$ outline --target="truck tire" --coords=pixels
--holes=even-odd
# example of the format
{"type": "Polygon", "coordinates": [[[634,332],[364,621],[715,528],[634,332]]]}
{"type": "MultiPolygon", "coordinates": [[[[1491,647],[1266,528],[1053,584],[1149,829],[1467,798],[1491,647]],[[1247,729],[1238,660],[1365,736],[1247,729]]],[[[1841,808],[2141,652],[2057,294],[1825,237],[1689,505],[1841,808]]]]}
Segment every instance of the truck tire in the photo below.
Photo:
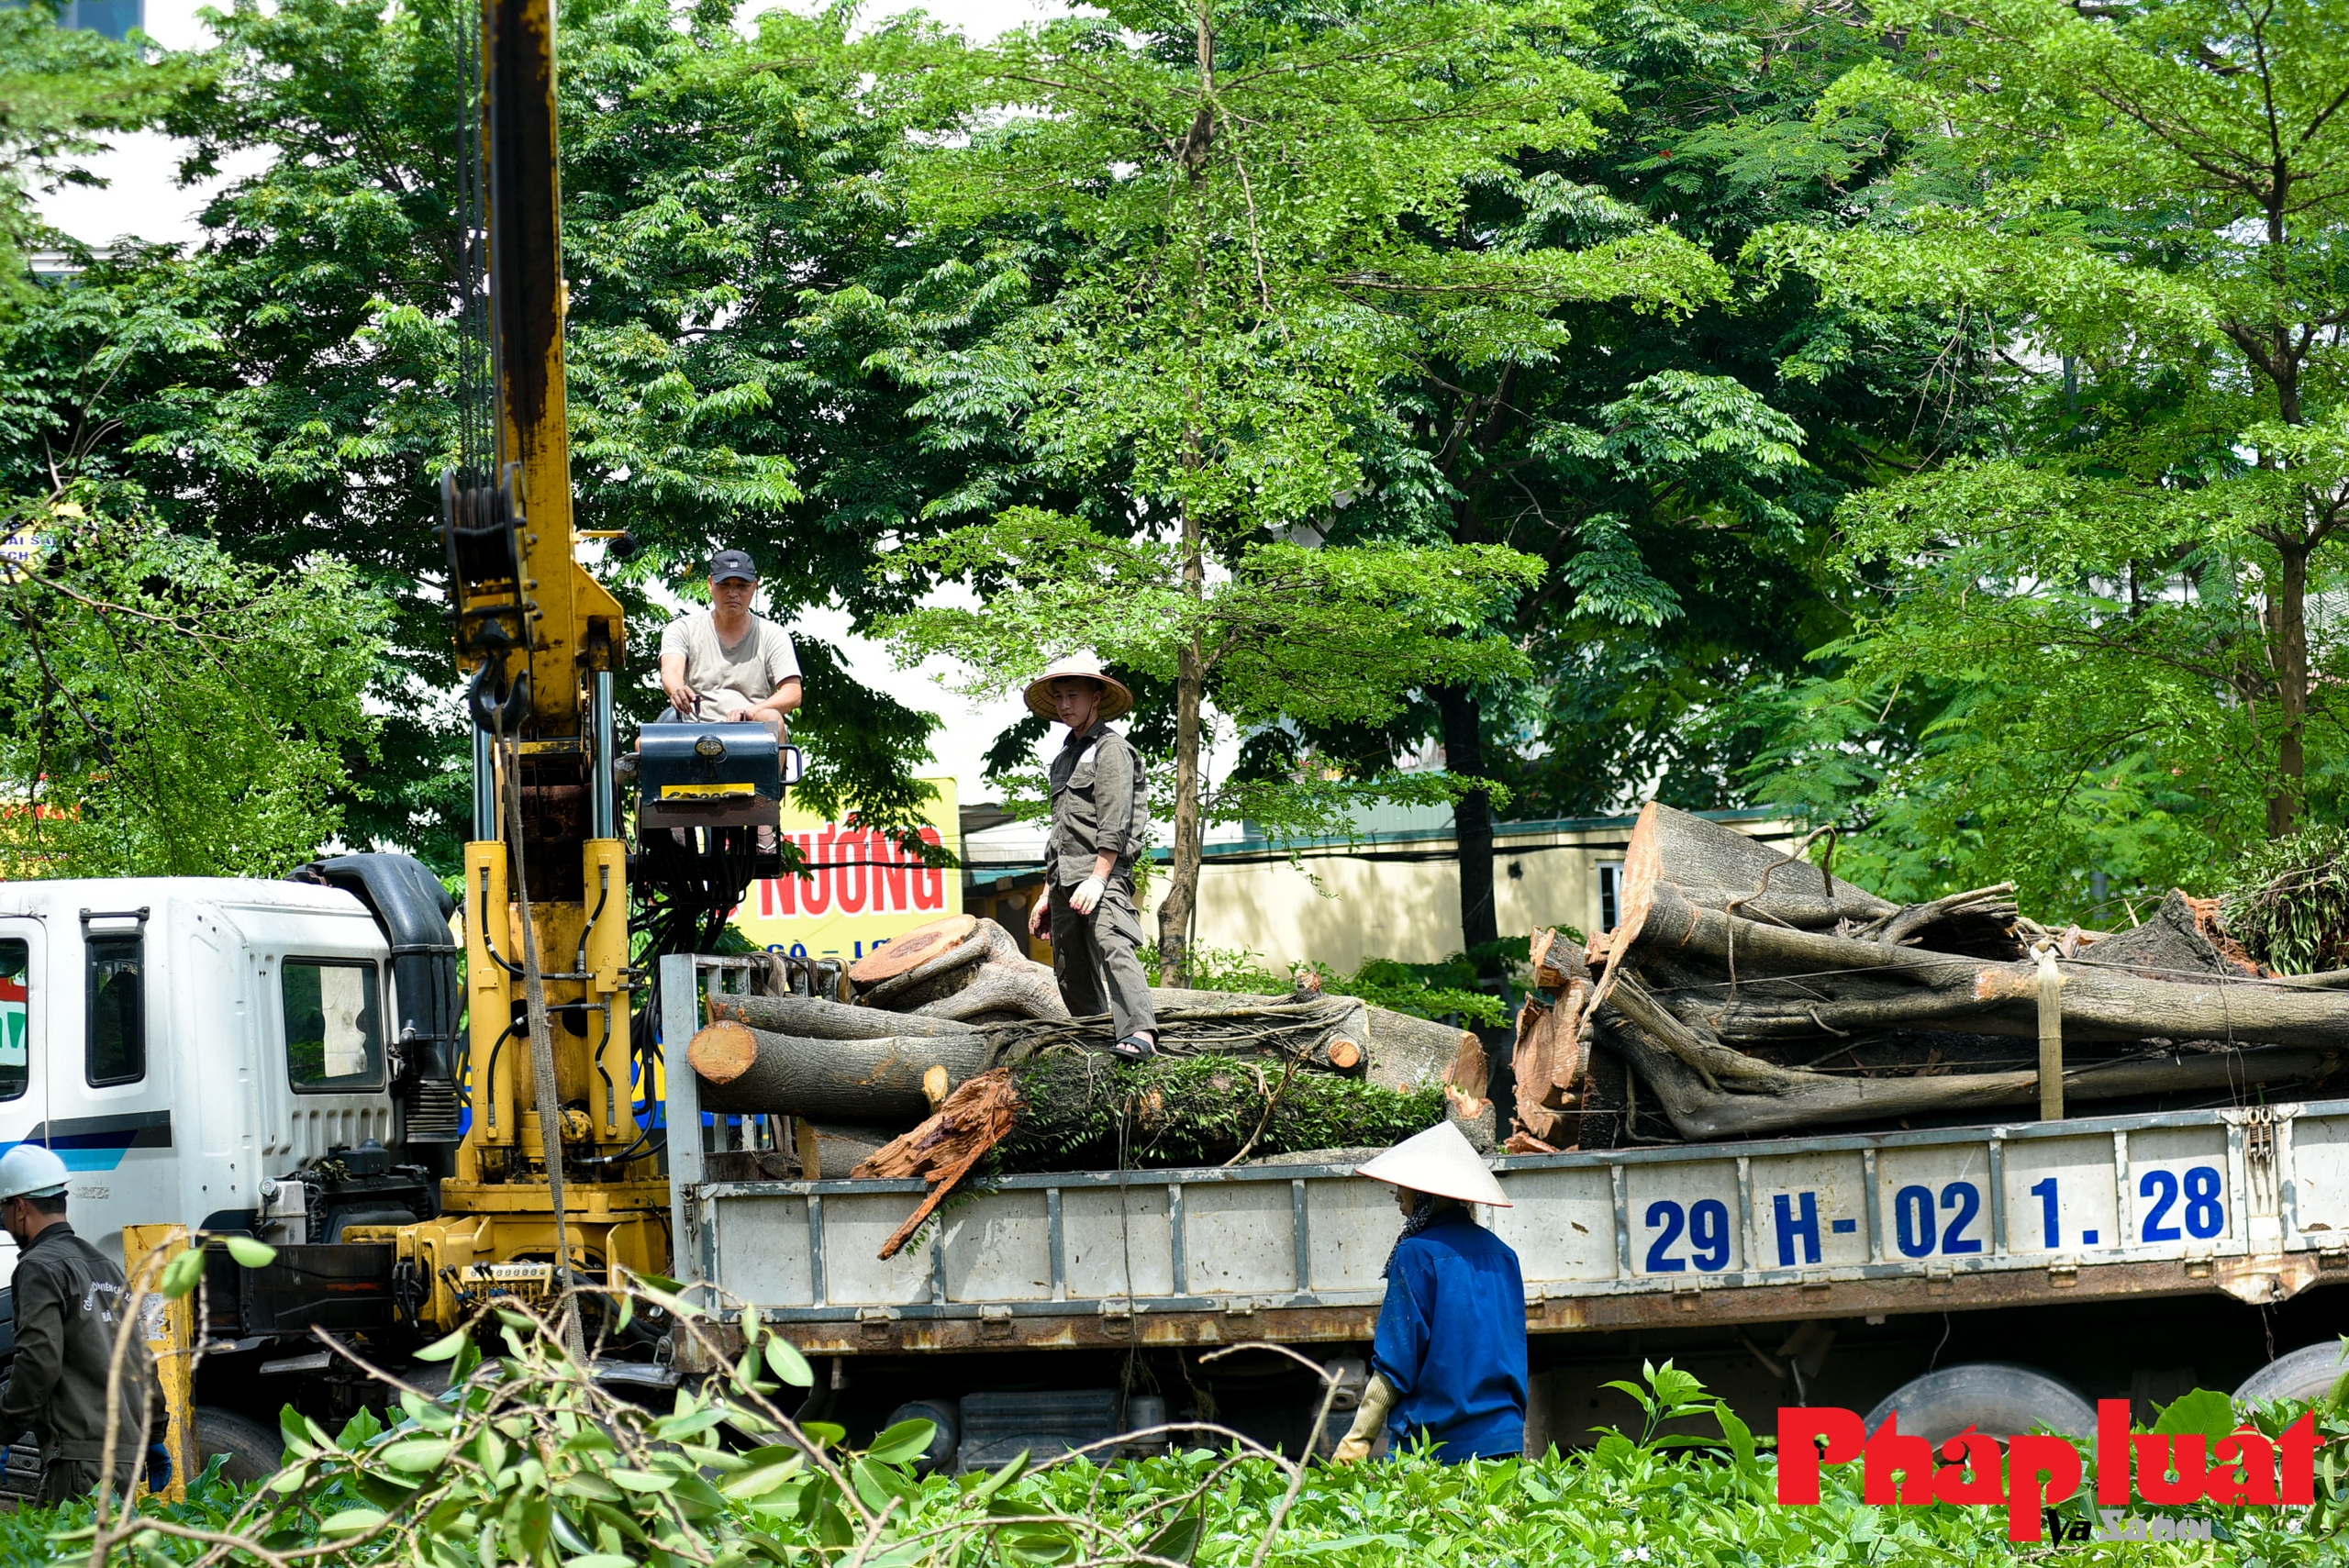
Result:
{"type": "Polygon", "coordinates": [[[199,1475],[215,1455],[226,1455],[222,1476],[232,1483],[251,1484],[269,1480],[283,1467],[284,1443],[281,1434],[249,1417],[215,1407],[198,1407],[195,1414],[195,1465],[199,1475]]]}
{"type": "Polygon", "coordinates": [[[2332,1392],[2349,1372],[2343,1342],[2335,1338],[2288,1352],[2254,1373],[2234,1391],[2232,1397],[2238,1403],[2321,1399],[2332,1392]]]}
{"type": "Polygon", "coordinates": [[[2008,1362],[1978,1362],[1941,1369],[1910,1381],[1880,1402],[1866,1417],[1865,1426],[1871,1434],[1897,1410],[1901,1433],[1922,1436],[1936,1446],[1970,1427],[2003,1440],[2043,1425],[2055,1431],[2086,1440],[2095,1432],[2095,1412],[2091,1405],[2065,1383],[2033,1368],[2008,1362]]]}

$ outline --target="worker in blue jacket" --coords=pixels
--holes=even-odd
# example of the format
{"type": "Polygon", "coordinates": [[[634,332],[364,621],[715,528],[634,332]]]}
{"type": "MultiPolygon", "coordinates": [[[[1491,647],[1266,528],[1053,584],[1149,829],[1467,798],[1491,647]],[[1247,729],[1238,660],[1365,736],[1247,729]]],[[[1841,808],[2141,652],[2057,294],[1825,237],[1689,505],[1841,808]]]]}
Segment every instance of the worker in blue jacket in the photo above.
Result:
{"type": "Polygon", "coordinates": [[[1499,1184],[1457,1128],[1448,1121],[1407,1140],[1359,1167],[1357,1174],[1393,1184],[1408,1220],[1386,1265],[1386,1289],[1375,1332],[1372,1373],[1354,1422],[1333,1453],[1340,1463],[1365,1458],[1383,1425],[1395,1451],[1424,1438],[1442,1462],[1522,1455],[1528,1390],[1528,1365],[1522,1277],[1516,1253],[1476,1222],[1468,1204],[1509,1207],[1499,1184]]]}

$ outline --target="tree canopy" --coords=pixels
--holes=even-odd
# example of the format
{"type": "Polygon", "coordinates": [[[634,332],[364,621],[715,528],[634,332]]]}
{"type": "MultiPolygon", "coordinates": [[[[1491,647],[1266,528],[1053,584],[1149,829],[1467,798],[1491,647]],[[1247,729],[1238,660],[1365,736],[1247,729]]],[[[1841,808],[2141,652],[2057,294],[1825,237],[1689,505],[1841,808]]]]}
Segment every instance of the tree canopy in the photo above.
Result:
{"type": "MultiPolygon", "coordinates": [[[[1204,821],[1223,814],[1305,833],[1377,796],[1454,800],[1469,942],[1491,938],[1490,819],[1620,810],[1649,792],[1686,807],[1767,804],[1845,828],[1838,866],[1907,896],[2019,875],[2046,912],[2210,876],[2247,843],[2343,815],[2340,533],[2349,507],[2339,358],[2344,162],[2337,20],[2324,4],[1892,0],[1864,16],[1772,0],[1358,0],[1332,11],[1254,0],[1122,0],[978,47],[928,23],[647,0],[568,0],[560,79],[577,516],[642,547],[606,564],[635,617],[628,682],[645,685],[659,621],[719,545],[752,552],[778,619],[830,606],[912,654],[952,651],[996,687],[1082,644],[1115,659],[1143,698],[1137,736],[1164,756],[1178,873],[1161,953],[1176,970],[1204,821]],[[1240,776],[1208,782],[1200,762],[1212,724],[1245,739],[1240,776]],[[1407,778],[1397,761],[1435,737],[1449,772],[1407,778]]],[[[465,759],[439,595],[432,487],[456,434],[462,0],[242,0],[184,57],[60,28],[40,4],[0,15],[0,488],[15,517],[73,546],[46,556],[53,639],[0,649],[0,686],[43,656],[106,660],[133,628],[217,622],[262,736],[250,823],[219,828],[212,864],[299,853],[297,822],[449,860],[463,829],[465,759]],[[152,124],[184,139],[190,175],[230,168],[195,244],[80,251],[39,227],[31,206],[112,132],[152,124]],[[337,613],[302,626],[363,708],[278,703],[292,655],[265,621],[304,590],[337,613]],[[72,275],[36,283],[23,256],[61,248],[72,275]]],[[[811,804],[908,828],[934,720],[803,636],[811,804]]],[[[136,811],[113,688],[94,673],[62,717],[20,684],[25,740],[85,791],[62,820],[136,811]]],[[[0,594],[23,635],[37,572],[0,594]]],[[[195,665],[156,702],[197,701],[195,665]]]]}
{"type": "MultiPolygon", "coordinates": [[[[2339,18],[2331,6],[2188,0],[2101,11],[2020,0],[1968,9],[1898,3],[1876,14],[1899,49],[1840,81],[1826,108],[1933,131],[1943,165],[1963,174],[1880,224],[1841,229],[1778,225],[1755,240],[1755,254],[1856,305],[1928,309],[1998,357],[2001,417],[1964,453],[1846,501],[1838,570],[1868,598],[1832,677],[1786,693],[1765,792],[1818,814],[1865,819],[1860,859],[1896,896],[2017,874],[2049,908],[2078,903],[2097,873],[2126,895],[2205,881],[2246,844],[2342,811],[2343,712],[2334,693],[2349,652],[2324,605],[2339,585],[2349,505],[2337,339],[2348,306],[2340,262],[2349,196],[2339,18]]],[[[1880,181],[1889,204],[1915,188],[1919,171],[1897,167],[1880,181]]]]}

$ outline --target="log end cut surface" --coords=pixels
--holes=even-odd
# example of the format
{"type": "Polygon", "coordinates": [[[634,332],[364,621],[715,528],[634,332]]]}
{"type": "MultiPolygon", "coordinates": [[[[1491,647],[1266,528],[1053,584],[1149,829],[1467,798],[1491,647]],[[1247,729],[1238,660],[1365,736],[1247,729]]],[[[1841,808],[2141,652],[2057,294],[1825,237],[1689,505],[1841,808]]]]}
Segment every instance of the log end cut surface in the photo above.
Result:
{"type": "Polygon", "coordinates": [[[847,972],[852,982],[862,987],[907,973],[967,939],[978,925],[977,917],[959,913],[924,925],[880,946],[855,962],[847,972]]]}
{"type": "Polygon", "coordinates": [[[706,1081],[729,1085],[742,1077],[758,1062],[758,1045],[753,1030],[740,1022],[723,1020],[707,1025],[696,1032],[688,1046],[687,1059],[694,1071],[706,1081]]]}

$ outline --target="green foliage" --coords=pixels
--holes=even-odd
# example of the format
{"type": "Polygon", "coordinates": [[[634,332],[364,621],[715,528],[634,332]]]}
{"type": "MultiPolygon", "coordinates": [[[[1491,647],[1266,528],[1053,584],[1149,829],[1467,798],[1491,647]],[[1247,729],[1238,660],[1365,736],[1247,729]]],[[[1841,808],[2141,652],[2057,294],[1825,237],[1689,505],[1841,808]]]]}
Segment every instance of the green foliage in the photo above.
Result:
{"type": "Polygon", "coordinates": [[[1402,1093],[1358,1080],[1313,1071],[1286,1072],[1279,1057],[1162,1055],[1132,1065],[1085,1051],[1050,1051],[1014,1070],[1023,1105],[1013,1131],[996,1146],[993,1157],[1003,1171],[1169,1167],[1221,1163],[1244,1147],[1253,1155],[1388,1145],[1433,1126],[1446,1115],[1441,1084],[1402,1093]]]}
{"type": "Polygon", "coordinates": [[[1861,828],[1903,890],[1976,885],[2011,875],[2043,918],[2078,908],[2092,868],[2132,900],[2208,877],[2250,840],[2341,812],[2345,739],[2334,691],[2349,653],[2323,605],[2342,583],[2349,466],[2334,323],[2349,305],[2340,257],[2349,230],[2349,129],[2333,111],[2343,44],[2332,6],[2180,0],[2107,11],[2010,0],[1954,13],[1932,0],[1903,0],[1872,13],[1894,49],[1841,81],[1823,109],[1936,139],[1932,165],[1892,170],[1867,196],[1879,219],[1842,228],[1777,225],[1755,239],[1753,258],[1854,307],[1930,312],[2002,366],[1999,416],[1963,460],[1911,474],[1845,504],[1840,570],[1865,601],[1854,636],[1828,647],[1822,679],[1764,693],[1774,750],[1754,771],[1756,795],[1861,828]]]}
{"type": "MultiPolygon", "coordinates": [[[[162,121],[190,147],[190,171],[248,170],[217,187],[193,248],[126,248],[27,300],[22,328],[0,343],[0,493],[47,491],[55,458],[72,476],[139,484],[165,527],[214,539],[239,561],[281,573],[328,551],[395,609],[388,662],[368,691],[382,723],[379,763],[348,747],[345,768],[369,784],[338,797],[349,836],[412,847],[446,870],[467,834],[469,745],[452,698],[435,484],[453,451],[457,395],[459,33],[474,11],[451,0],[226,6],[212,47],[175,61],[162,121]]],[[[738,30],[730,7],[634,0],[580,0],[562,7],[561,95],[569,315],[566,333],[578,523],[629,530],[643,548],[625,569],[607,564],[631,615],[623,728],[660,706],[649,681],[663,617],[647,592],[656,581],[690,597],[714,545],[747,548],[761,563],[769,610],[785,622],[809,605],[842,603],[860,622],[897,601],[865,575],[880,539],[921,529],[923,497],[957,482],[966,455],[925,452],[905,416],[910,396],[863,367],[877,344],[864,317],[841,309],[803,320],[804,292],[909,286],[938,257],[908,243],[880,171],[900,151],[904,117],[867,91],[844,11],[807,18],[775,8],[738,30]]],[[[810,751],[807,804],[896,828],[916,820],[930,716],[852,681],[833,649],[802,639],[809,703],[794,734],[810,751]]],[[[96,35],[44,28],[29,37],[83,52],[98,91],[96,35]]],[[[29,14],[0,10],[10,40],[29,14]]]]}
{"type": "Polygon", "coordinates": [[[100,183],[78,161],[106,147],[106,133],[140,128],[159,112],[168,93],[185,80],[179,66],[150,61],[139,44],[115,40],[90,29],[60,27],[54,0],[25,0],[0,11],[0,319],[33,295],[24,251],[58,240],[33,211],[33,198],[67,186],[100,183]]]}
{"type": "Polygon", "coordinates": [[[0,528],[33,541],[30,563],[0,578],[0,765],[16,802],[0,834],[15,876],[276,875],[314,851],[339,828],[346,751],[367,752],[376,726],[362,703],[381,654],[385,610],[335,558],[315,557],[284,571],[255,570],[207,541],[163,530],[130,496],[85,487],[0,513],[0,528]]]}
{"type": "MultiPolygon", "coordinates": [[[[910,1462],[929,1438],[926,1422],[890,1429],[858,1453],[832,1426],[757,1432],[769,1418],[739,1364],[708,1399],[686,1396],[666,1415],[618,1405],[608,1426],[590,1430],[569,1407],[593,1385],[451,1396],[403,1407],[390,1429],[364,1415],[333,1435],[295,1416],[286,1423],[299,1481],[290,1492],[242,1492],[210,1476],[183,1504],[144,1503],[115,1562],[192,1563],[207,1547],[183,1531],[237,1537],[276,1525],[264,1551],[281,1553],[342,1537],[327,1562],[420,1568],[481,1568],[490,1548],[501,1561],[620,1568],[680,1544],[731,1563],[865,1562],[934,1568],[1060,1562],[1143,1562],[1142,1552],[1227,1568],[1262,1560],[1279,1568],[1498,1568],[1507,1564],[1969,1563],[2006,1553],[2003,1506],[1867,1506],[1860,1463],[1823,1467],[1818,1507],[1777,1505],[1769,1438],[1756,1438],[1693,1377],[1666,1362],[1609,1389],[1624,1396],[1605,1412],[1638,1433],[1603,1428],[1595,1446],[1529,1458],[1446,1465],[1422,1454],[1305,1471],[1210,1429],[1168,1456],[1097,1465],[1075,1459],[955,1477],[918,1474],[910,1462]],[[451,1503],[438,1532],[418,1528],[451,1503]]],[[[2083,1561],[2188,1568],[2210,1562],[2292,1568],[2337,1562],[2343,1495],[2338,1458],[2347,1428],[2337,1406],[2317,1406],[2329,1452],[2317,1464],[2317,1508],[2132,1508],[2132,1516],[2196,1517],[2216,1524],[2218,1540],[2076,1548],[2083,1561]]],[[[0,1518],[0,1562],[27,1567],[88,1559],[90,1506],[74,1503],[0,1518]]],[[[2280,1431],[2303,1407],[2257,1412],[2262,1430],[2280,1431]]],[[[2060,1507],[2067,1518],[2087,1518],[2077,1498],[2060,1507]]],[[[768,1347],[778,1339],[755,1322],[750,1331],[768,1347]]]]}
{"type": "Polygon", "coordinates": [[[2349,829],[2328,828],[2307,829],[2294,837],[2255,848],[2243,858],[2230,879],[2223,909],[2227,929],[2256,960],[2283,974],[2301,974],[2349,967],[2349,829]]]}

